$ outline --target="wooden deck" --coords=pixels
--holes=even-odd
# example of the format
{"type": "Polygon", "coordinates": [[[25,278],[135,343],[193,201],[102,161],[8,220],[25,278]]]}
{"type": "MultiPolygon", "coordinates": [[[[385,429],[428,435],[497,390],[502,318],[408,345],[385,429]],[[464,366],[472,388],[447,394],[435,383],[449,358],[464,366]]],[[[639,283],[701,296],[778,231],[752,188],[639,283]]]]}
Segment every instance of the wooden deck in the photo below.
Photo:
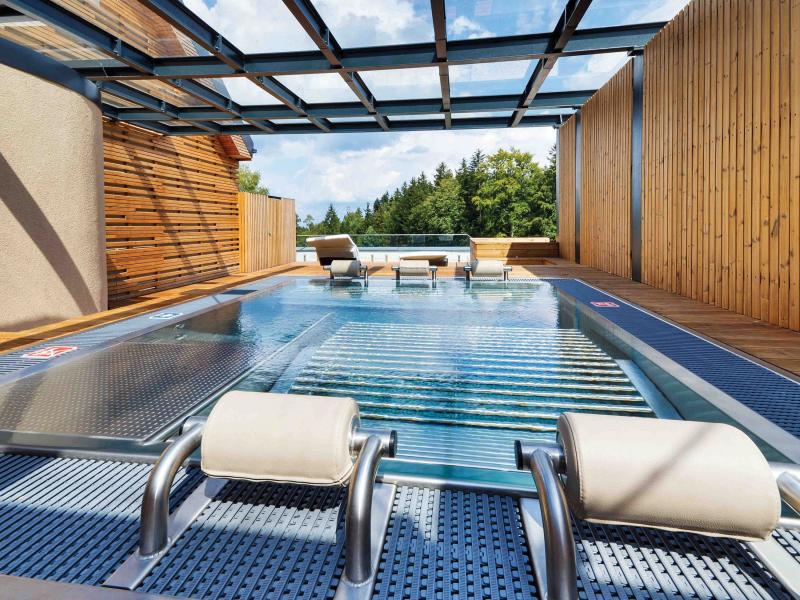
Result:
{"type": "MultiPolygon", "coordinates": [[[[558,259],[547,259],[550,264],[540,265],[515,266],[513,276],[520,277],[526,275],[579,278],[606,291],[661,315],[681,325],[792,373],[800,376],[800,333],[780,328],[712,306],[591,268],[558,259]]],[[[0,353],[70,333],[119,320],[145,312],[232,287],[270,275],[322,276],[326,273],[317,265],[298,264],[256,272],[222,277],[205,282],[153,293],[114,307],[107,311],[19,332],[0,332],[0,353]]],[[[370,277],[393,276],[390,265],[377,264],[370,267],[370,277]]],[[[463,275],[461,267],[439,267],[439,277],[463,275]]]]}

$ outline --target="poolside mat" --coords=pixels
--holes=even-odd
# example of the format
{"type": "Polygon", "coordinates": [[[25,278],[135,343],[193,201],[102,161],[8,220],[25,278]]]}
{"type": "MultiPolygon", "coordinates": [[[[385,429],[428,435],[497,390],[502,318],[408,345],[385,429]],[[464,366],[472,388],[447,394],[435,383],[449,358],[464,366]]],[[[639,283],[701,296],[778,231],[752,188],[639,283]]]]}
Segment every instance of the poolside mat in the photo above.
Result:
{"type": "Polygon", "coordinates": [[[554,439],[557,417],[564,411],[652,416],[652,410],[614,360],[578,330],[451,325],[388,324],[347,322],[323,343],[293,382],[292,393],[354,397],[358,402],[363,420],[399,431],[398,460],[515,471],[513,451],[515,439],[538,441],[554,439]]]}
{"type": "Polygon", "coordinates": [[[238,599],[289,598],[303,600],[332,598],[343,569],[344,518],[342,513],[346,504],[346,488],[268,484],[237,481],[226,485],[145,580],[138,591],[193,598],[238,599]]]}
{"type": "Polygon", "coordinates": [[[191,343],[179,344],[124,342],[110,348],[28,376],[0,387],[0,430],[78,436],[109,437],[142,441],[178,419],[193,407],[239,374],[254,361],[253,350],[234,343],[191,343]]]}
{"type": "Polygon", "coordinates": [[[407,600],[444,598],[529,600],[537,597],[532,568],[516,502],[512,497],[470,492],[412,487],[399,487],[386,537],[373,598],[384,600],[407,600]]]}
{"type": "Polygon", "coordinates": [[[745,545],[735,540],[651,529],[600,525],[578,520],[574,525],[577,552],[579,587],[579,597],[590,599],[632,598],[677,600],[790,599],[790,595],[758,561],[745,545]]]}
{"type": "MultiPolygon", "coordinates": [[[[0,455],[0,573],[4,574],[82,584],[99,585],[128,557],[138,542],[139,514],[143,490],[152,465],[92,460],[16,455],[0,455]]],[[[180,470],[171,497],[171,506],[177,506],[201,480],[199,470],[180,470]]]]}
{"type": "Polygon", "coordinates": [[[569,294],[615,324],[632,334],[664,355],[793,435],[800,436],[800,383],[791,380],[756,363],[681,329],[626,302],[611,296],[580,281],[569,279],[546,279],[551,285],[569,294]],[[598,306],[589,304],[598,301],[612,306],[598,306]]]}

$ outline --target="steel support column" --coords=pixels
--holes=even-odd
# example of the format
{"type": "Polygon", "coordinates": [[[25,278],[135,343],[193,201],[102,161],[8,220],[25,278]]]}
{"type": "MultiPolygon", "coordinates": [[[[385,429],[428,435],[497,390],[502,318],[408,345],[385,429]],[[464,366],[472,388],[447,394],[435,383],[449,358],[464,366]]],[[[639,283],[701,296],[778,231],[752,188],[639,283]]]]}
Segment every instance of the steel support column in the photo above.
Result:
{"type": "Polygon", "coordinates": [[[631,174],[630,240],[631,256],[631,274],[634,281],[640,282],[642,275],[642,174],[643,148],[643,94],[644,62],[642,50],[633,55],[633,82],[632,129],[631,151],[632,155],[631,174]]]}

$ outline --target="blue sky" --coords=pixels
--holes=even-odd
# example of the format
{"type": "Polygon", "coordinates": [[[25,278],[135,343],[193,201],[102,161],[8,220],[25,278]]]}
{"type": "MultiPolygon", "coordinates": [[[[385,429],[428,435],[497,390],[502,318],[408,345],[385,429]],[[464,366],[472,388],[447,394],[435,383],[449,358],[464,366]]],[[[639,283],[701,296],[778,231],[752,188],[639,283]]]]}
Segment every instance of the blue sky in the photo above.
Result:
{"type": "MultiPolygon", "coordinates": [[[[556,137],[552,128],[522,128],[518,129],[318,135],[254,136],[258,152],[250,165],[261,172],[272,193],[296,198],[298,214],[320,217],[330,202],[340,211],[361,206],[413,176],[443,161],[453,166],[479,148],[487,152],[511,146],[532,153],[537,160],[544,160],[556,137]]],[[[433,41],[429,0],[315,0],[318,11],[344,47],[433,41]]],[[[316,48],[280,0],[186,0],[186,4],[245,52],[309,50],[316,48]]],[[[447,0],[446,9],[449,40],[550,31],[564,7],[565,0],[447,0]]],[[[452,96],[521,93],[534,65],[533,60],[450,67],[452,96]]],[[[581,28],[666,20],[675,15],[688,0],[595,0],[581,23],[581,28]]],[[[542,91],[598,88],[628,59],[623,53],[588,57],[570,57],[559,60],[542,91]]],[[[364,79],[377,99],[430,98],[440,94],[436,68],[363,73],[364,79]]],[[[353,94],[337,74],[280,77],[279,79],[307,102],[355,100],[353,94]]],[[[245,79],[225,80],[232,98],[241,104],[277,104],[276,100],[245,79]]]]}

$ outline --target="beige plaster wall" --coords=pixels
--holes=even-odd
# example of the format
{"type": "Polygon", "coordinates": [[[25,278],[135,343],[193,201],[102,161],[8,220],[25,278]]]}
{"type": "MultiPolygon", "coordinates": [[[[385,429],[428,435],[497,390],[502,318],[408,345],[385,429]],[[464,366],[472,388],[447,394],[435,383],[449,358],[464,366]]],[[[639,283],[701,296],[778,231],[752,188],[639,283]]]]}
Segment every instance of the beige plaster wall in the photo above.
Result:
{"type": "Polygon", "coordinates": [[[99,108],[80,94],[0,64],[0,224],[0,331],[16,331],[105,309],[107,304],[104,227],[102,122],[99,108]]]}

